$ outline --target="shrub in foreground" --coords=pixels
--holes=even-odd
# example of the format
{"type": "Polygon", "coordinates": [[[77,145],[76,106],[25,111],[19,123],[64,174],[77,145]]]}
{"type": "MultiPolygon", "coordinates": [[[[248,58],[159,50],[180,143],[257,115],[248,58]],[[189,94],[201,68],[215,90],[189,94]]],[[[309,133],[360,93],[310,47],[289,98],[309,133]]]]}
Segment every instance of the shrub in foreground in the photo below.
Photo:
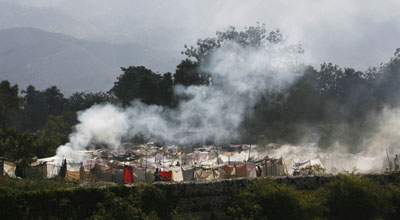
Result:
{"type": "Polygon", "coordinates": [[[318,216],[322,215],[323,209],[319,209],[318,204],[315,197],[309,193],[297,190],[293,187],[284,185],[268,180],[257,180],[246,189],[238,194],[234,199],[231,206],[228,209],[227,214],[230,219],[272,219],[270,220],[279,219],[310,219],[314,216],[318,216]]]}

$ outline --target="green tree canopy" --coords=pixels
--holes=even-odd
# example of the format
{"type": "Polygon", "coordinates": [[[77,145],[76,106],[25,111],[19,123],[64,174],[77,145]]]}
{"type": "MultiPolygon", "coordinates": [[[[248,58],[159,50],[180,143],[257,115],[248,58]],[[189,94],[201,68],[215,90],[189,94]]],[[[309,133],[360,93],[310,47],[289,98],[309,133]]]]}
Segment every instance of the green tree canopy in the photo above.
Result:
{"type": "Polygon", "coordinates": [[[9,160],[19,162],[26,165],[31,162],[33,157],[35,156],[34,151],[35,153],[35,148],[34,144],[33,144],[36,138],[33,134],[26,132],[22,132],[15,129],[9,129],[4,132],[0,138],[0,148],[4,152],[4,156],[9,160]]]}
{"type": "Polygon", "coordinates": [[[115,95],[121,101],[123,105],[128,105],[132,101],[136,99],[141,101],[147,104],[166,105],[171,105],[164,100],[171,100],[172,90],[171,74],[167,73],[167,74],[162,75],[155,73],[148,69],[142,66],[132,66],[127,68],[121,68],[123,72],[117,79],[113,87],[110,91],[110,93],[115,95]]]}
{"type": "Polygon", "coordinates": [[[18,96],[18,85],[13,85],[12,87],[9,81],[1,81],[0,84],[0,128],[6,129],[15,125],[15,117],[19,109],[20,105],[20,100],[18,96]]]}
{"type": "Polygon", "coordinates": [[[65,144],[68,140],[68,136],[72,130],[72,125],[70,121],[64,119],[64,116],[60,115],[57,116],[51,115],[48,118],[46,123],[43,129],[39,130],[36,135],[37,137],[34,144],[35,146],[35,155],[40,158],[52,156],[56,154],[56,150],[60,145],[65,144]]]}

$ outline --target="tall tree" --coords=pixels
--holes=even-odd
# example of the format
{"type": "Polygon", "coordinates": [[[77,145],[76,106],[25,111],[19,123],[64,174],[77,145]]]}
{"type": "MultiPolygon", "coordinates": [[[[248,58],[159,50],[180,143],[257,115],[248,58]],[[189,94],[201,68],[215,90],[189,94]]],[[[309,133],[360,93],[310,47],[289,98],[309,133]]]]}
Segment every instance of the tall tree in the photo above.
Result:
{"type": "Polygon", "coordinates": [[[0,83],[0,128],[6,129],[15,125],[15,117],[17,112],[18,112],[20,105],[20,100],[18,96],[18,85],[13,85],[12,87],[9,81],[3,81],[1,82],[0,83]]]}
{"type": "Polygon", "coordinates": [[[90,93],[78,92],[76,92],[72,95],[66,100],[67,104],[67,109],[70,111],[78,111],[86,109],[96,104],[108,103],[114,103],[115,101],[113,96],[109,94],[104,92],[90,93]]]}
{"type": "Polygon", "coordinates": [[[27,89],[22,91],[22,94],[25,94],[24,99],[24,104],[22,114],[22,121],[21,123],[22,129],[27,130],[34,131],[42,127],[46,121],[47,115],[47,110],[46,106],[45,99],[41,92],[31,85],[26,88],[27,89]]]}
{"type": "Polygon", "coordinates": [[[172,74],[168,72],[169,73],[165,73],[162,77],[162,79],[159,83],[159,96],[158,94],[160,104],[166,106],[170,106],[174,105],[173,100],[173,83],[174,83],[173,79],[172,74]]]}
{"type": "Polygon", "coordinates": [[[174,84],[179,84],[184,86],[197,85],[205,84],[209,83],[209,80],[207,75],[199,71],[199,63],[195,61],[193,61],[189,59],[184,59],[177,67],[174,76],[174,84]]]}
{"type": "Polygon", "coordinates": [[[25,94],[24,99],[24,104],[22,114],[22,128],[26,130],[34,131],[41,128],[45,125],[48,115],[60,115],[64,112],[66,100],[65,100],[64,96],[56,86],[50,87],[43,91],[36,90],[34,86],[31,85],[21,92],[25,94]]]}
{"type": "Polygon", "coordinates": [[[64,106],[66,101],[63,94],[60,91],[56,86],[51,86],[42,92],[43,96],[44,96],[44,100],[46,107],[46,111],[47,115],[61,115],[64,110],[64,106]]]}
{"type": "Polygon", "coordinates": [[[170,80],[170,73],[162,76],[142,66],[133,66],[126,68],[121,68],[123,72],[118,78],[110,92],[112,94],[119,98],[124,105],[128,105],[132,101],[136,99],[148,104],[165,105],[169,105],[169,103],[165,102],[161,96],[165,96],[167,94],[162,94],[161,89],[167,92],[172,91],[172,84],[170,80]],[[164,80],[164,76],[166,77],[164,80]]]}

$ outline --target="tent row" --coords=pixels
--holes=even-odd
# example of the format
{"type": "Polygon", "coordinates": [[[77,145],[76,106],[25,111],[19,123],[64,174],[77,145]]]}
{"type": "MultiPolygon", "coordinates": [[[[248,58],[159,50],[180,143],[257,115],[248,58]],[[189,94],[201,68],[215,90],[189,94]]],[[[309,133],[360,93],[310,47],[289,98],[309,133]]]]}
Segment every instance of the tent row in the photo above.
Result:
{"type": "MultiPolygon", "coordinates": [[[[113,182],[121,184],[126,183],[151,183],[157,181],[175,182],[184,181],[202,181],[222,179],[241,178],[249,178],[288,175],[283,159],[271,159],[254,162],[234,162],[208,167],[204,166],[200,167],[193,167],[177,166],[166,168],[160,168],[136,166],[129,165],[121,166],[112,166],[112,164],[104,162],[94,163],[69,163],[65,159],[59,164],[50,162],[46,162],[39,164],[33,164],[24,170],[24,178],[34,178],[38,179],[53,178],[63,178],[67,180],[76,180],[90,182],[113,182]]],[[[15,177],[15,164],[4,162],[3,173],[10,177],[15,177]]]]}

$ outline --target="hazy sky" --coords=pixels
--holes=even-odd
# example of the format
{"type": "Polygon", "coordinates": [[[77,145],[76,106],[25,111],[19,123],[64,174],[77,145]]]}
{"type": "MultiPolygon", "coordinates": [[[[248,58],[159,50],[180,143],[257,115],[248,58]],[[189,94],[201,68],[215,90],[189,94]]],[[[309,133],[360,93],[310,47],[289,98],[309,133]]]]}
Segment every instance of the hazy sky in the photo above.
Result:
{"type": "Polygon", "coordinates": [[[400,0],[375,1],[369,0],[301,0],[285,1],[255,0],[251,1],[235,0],[119,0],[0,0],[0,2],[10,2],[30,7],[40,8],[45,7],[49,10],[57,10],[65,17],[71,17],[81,29],[57,27],[50,31],[63,32],[77,37],[116,42],[136,42],[164,54],[176,62],[159,71],[171,71],[181,58],[179,54],[185,44],[193,44],[200,37],[206,37],[213,36],[217,30],[222,30],[231,24],[239,28],[256,24],[256,22],[265,23],[267,28],[271,30],[278,28],[288,36],[288,40],[294,42],[302,44],[309,62],[317,66],[320,62],[332,62],[344,66],[349,66],[361,69],[387,61],[394,52],[396,47],[400,47],[400,0]]]}

